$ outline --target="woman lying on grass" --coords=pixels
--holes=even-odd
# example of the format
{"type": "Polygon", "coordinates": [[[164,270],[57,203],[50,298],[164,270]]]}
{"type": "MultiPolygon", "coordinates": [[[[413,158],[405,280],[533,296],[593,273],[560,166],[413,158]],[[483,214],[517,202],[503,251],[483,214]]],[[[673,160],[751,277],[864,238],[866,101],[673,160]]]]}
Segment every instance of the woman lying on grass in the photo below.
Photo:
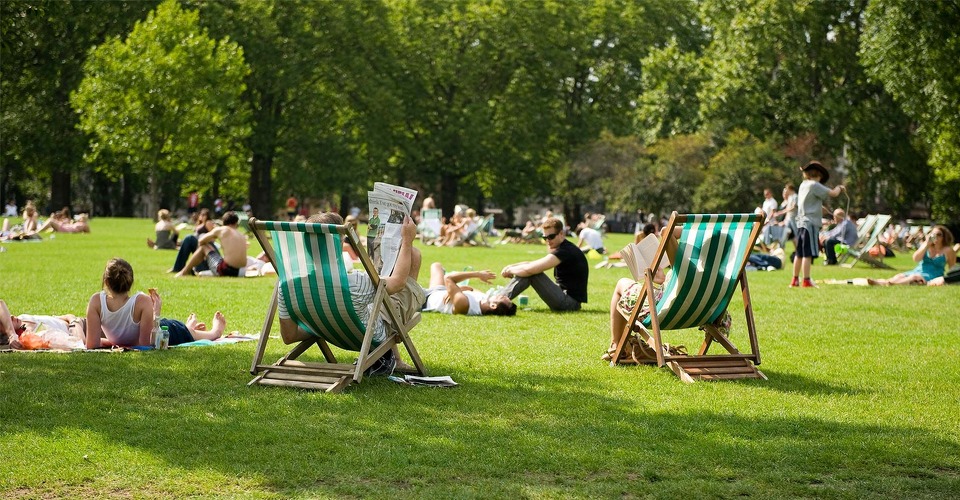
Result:
{"type": "MultiPolygon", "coordinates": [[[[131,298],[129,293],[134,280],[133,270],[130,264],[122,259],[113,259],[108,262],[103,275],[103,291],[93,294],[87,306],[86,348],[93,349],[106,345],[126,347],[151,344],[151,335],[154,325],[154,319],[160,316],[162,302],[155,288],[149,290],[149,295],[137,291],[131,298]]],[[[220,337],[227,323],[221,312],[217,311],[213,318],[211,330],[207,330],[205,324],[197,322],[196,315],[191,313],[186,323],[175,320],[159,319],[159,326],[167,326],[170,333],[170,346],[202,339],[214,340],[220,337]]]]}
{"type": "Polygon", "coordinates": [[[868,279],[868,284],[873,285],[919,284],[942,285],[945,268],[952,268],[956,263],[956,253],[952,248],[954,241],[952,233],[945,226],[935,225],[922,245],[913,254],[913,261],[919,263],[913,270],[898,274],[889,279],[883,280],[868,279]]]}

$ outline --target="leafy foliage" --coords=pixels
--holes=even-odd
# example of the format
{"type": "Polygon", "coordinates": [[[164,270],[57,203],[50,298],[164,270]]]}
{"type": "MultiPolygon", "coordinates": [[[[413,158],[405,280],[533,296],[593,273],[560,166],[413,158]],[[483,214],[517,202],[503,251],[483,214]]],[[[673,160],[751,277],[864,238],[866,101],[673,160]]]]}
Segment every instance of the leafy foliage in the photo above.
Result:
{"type": "Polygon", "coordinates": [[[167,0],[136,25],[124,42],[116,37],[93,49],[84,65],[85,77],[71,99],[80,116],[80,127],[93,136],[89,160],[100,165],[105,172],[116,173],[117,163],[99,163],[101,153],[107,152],[122,162],[150,176],[151,213],[158,207],[160,175],[174,174],[188,178],[212,174],[221,161],[227,169],[243,169],[246,155],[239,143],[249,131],[244,108],[240,104],[239,97],[244,88],[243,79],[249,70],[243,62],[242,48],[226,39],[216,42],[199,28],[197,12],[182,10],[175,0],[167,0]]]}

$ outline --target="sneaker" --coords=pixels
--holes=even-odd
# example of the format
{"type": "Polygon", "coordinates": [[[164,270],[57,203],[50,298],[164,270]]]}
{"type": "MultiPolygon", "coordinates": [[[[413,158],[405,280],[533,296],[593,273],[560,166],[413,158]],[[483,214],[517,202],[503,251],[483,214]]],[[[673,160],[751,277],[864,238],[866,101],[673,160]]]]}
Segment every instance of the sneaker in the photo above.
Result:
{"type": "Polygon", "coordinates": [[[812,280],[808,278],[805,278],[802,283],[801,287],[804,288],[820,288],[815,284],[814,284],[812,280]]]}
{"type": "Polygon", "coordinates": [[[791,282],[789,286],[790,288],[797,287],[800,285],[798,277],[793,277],[791,282]]]}
{"type": "Polygon", "coordinates": [[[365,373],[366,376],[388,376],[392,374],[396,366],[397,361],[392,350],[388,350],[384,355],[370,366],[365,373]]]}

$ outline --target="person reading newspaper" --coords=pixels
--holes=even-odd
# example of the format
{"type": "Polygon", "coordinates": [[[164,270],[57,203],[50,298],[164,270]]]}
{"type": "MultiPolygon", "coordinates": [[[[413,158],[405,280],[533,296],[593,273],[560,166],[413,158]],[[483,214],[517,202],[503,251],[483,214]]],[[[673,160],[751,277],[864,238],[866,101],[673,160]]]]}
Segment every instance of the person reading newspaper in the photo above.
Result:
{"type": "Polygon", "coordinates": [[[369,212],[371,216],[368,222],[367,243],[367,251],[377,270],[382,276],[390,275],[396,262],[402,238],[401,231],[405,218],[410,216],[413,204],[417,194],[416,190],[384,183],[376,182],[373,190],[368,192],[369,212]]]}

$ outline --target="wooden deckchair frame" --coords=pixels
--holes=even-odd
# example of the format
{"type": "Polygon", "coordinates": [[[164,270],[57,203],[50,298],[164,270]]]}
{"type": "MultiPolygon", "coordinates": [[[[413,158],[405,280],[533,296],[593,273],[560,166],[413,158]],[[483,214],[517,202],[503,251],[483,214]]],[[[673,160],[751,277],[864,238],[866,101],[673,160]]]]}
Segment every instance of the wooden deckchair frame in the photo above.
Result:
{"type": "MultiPolygon", "coordinates": [[[[409,322],[403,322],[398,306],[390,299],[386,289],[386,282],[380,278],[367,252],[361,247],[359,237],[351,225],[265,222],[252,217],[249,222],[250,227],[267,256],[278,272],[278,280],[269,303],[265,320],[255,352],[250,372],[256,377],[248,384],[275,385],[339,392],[353,383],[359,383],[367,369],[395,345],[403,344],[414,365],[414,373],[426,376],[426,370],[408,332],[421,321],[419,312],[409,322]],[[318,234],[319,238],[323,233],[310,229],[316,226],[326,226],[334,229],[346,241],[360,258],[363,267],[376,289],[373,304],[365,330],[356,364],[338,362],[322,332],[312,332],[307,338],[283,340],[286,344],[297,343],[292,349],[273,364],[264,364],[263,359],[273,322],[277,313],[280,285],[280,266],[276,252],[268,237],[269,225],[281,224],[291,227],[290,231],[318,234]],[[387,318],[387,339],[375,348],[371,348],[376,323],[383,313],[387,318]],[[300,362],[296,359],[314,345],[318,346],[327,363],[300,362]]],[[[348,270],[352,268],[343,262],[341,252],[337,251],[337,262],[348,270]]]]}
{"type": "MultiPolygon", "coordinates": [[[[698,379],[709,380],[743,378],[767,378],[753,365],[760,365],[761,359],[745,267],[750,253],[759,236],[764,224],[764,214],[758,214],[746,243],[746,251],[737,266],[737,279],[734,288],[739,285],[743,300],[744,314],[750,347],[750,353],[742,353],[728,337],[711,324],[699,325],[704,332],[704,339],[696,355],[672,354],[664,345],[653,285],[654,270],[658,269],[663,258],[667,258],[668,244],[676,228],[693,219],[694,215],[683,215],[673,212],[664,235],[660,240],[654,261],[645,269],[642,290],[629,316],[623,333],[612,357],[611,366],[617,364],[630,335],[635,331],[655,352],[657,367],[667,366],[684,382],[691,383],[698,379]],[[644,326],[640,317],[645,302],[649,305],[650,330],[644,326]],[[706,354],[714,343],[719,344],[726,350],[726,354],[706,354]]],[[[675,248],[671,248],[675,255],[679,251],[675,248]]]]}
{"type": "Polygon", "coordinates": [[[843,255],[843,259],[840,262],[844,267],[851,268],[859,261],[863,261],[874,267],[886,269],[894,269],[880,259],[875,258],[869,254],[869,250],[878,244],[879,239],[889,223],[891,219],[891,215],[878,214],[870,231],[869,236],[862,244],[858,244],[856,248],[852,247],[843,255]],[[849,263],[844,262],[849,258],[853,258],[853,261],[849,263]]]}

